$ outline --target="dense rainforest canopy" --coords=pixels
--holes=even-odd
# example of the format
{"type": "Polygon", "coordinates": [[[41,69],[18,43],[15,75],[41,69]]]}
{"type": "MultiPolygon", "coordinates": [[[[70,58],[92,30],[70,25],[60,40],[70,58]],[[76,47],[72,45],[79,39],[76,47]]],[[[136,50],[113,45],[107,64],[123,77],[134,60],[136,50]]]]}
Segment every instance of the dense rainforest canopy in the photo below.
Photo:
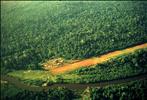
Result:
{"type": "Polygon", "coordinates": [[[2,41],[1,50],[1,58],[3,67],[9,67],[9,69],[24,69],[29,68],[33,69],[38,68],[40,62],[46,59],[50,59],[55,58],[62,57],[66,59],[80,59],[87,58],[100,55],[117,49],[120,49],[137,44],[147,42],[147,27],[147,2],[137,1],[138,2],[128,1],[124,1],[120,2],[112,1],[102,2],[104,1],[96,2],[92,1],[86,2],[67,2],[51,2],[47,1],[41,2],[15,2],[11,2],[2,2],[1,17],[1,43],[2,41]]]}

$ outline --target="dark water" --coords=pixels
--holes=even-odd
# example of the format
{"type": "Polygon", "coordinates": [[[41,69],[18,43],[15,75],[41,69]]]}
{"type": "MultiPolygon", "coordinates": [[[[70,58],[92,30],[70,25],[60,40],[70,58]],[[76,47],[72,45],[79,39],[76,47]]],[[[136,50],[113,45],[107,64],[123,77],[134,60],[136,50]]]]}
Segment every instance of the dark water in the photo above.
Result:
{"type": "Polygon", "coordinates": [[[45,87],[33,86],[25,84],[20,81],[17,78],[5,75],[1,75],[1,80],[6,81],[10,82],[9,83],[14,85],[18,87],[19,88],[21,88],[32,91],[40,91],[47,90],[51,88],[60,87],[64,87],[66,88],[79,90],[80,88],[80,90],[85,89],[88,87],[103,87],[109,85],[124,83],[131,82],[129,81],[142,80],[147,79],[147,73],[145,74],[133,76],[127,77],[129,78],[120,79],[105,81],[103,81],[96,83],[80,84],[76,83],[68,83],[70,84],[66,83],[56,83],[50,86],[45,87]]]}

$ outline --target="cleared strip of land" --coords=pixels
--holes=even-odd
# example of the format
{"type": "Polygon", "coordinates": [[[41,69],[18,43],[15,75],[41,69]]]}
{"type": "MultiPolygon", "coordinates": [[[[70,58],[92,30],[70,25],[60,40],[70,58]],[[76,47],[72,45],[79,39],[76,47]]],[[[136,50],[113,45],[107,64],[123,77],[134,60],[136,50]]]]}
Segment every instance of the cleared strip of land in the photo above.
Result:
{"type": "Polygon", "coordinates": [[[93,65],[100,64],[109,60],[112,58],[125,54],[127,54],[135,51],[136,50],[140,49],[147,48],[147,43],[146,43],[132,47],[122,50],[120,50],[108,53],[103,55],[99,57],[91,58],[80,61],[74,63],[59,67],[53,68],[50,69],[52,74],[59,74],[75,70],[76,69],[83,67],[87,67],[91,65],[93,65]]]}

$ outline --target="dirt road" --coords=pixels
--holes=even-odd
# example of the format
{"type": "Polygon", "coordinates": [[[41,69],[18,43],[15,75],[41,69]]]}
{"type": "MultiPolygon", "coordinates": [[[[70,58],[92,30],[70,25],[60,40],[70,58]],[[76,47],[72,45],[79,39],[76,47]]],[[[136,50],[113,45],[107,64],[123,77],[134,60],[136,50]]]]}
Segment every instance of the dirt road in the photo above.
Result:
{"type": "Polygon", "coordinates": [[[146,43],[136,46],[125,49],[124,50],[120,50],[108,53],[109,54],[105,54],[99,57],[91,58],[87,59],[77,62],[63,66],[50,69],[53,75],[54,74],[59,74],[75,70],[76,69],[83,67],[87,67],[91,65],[99,64],[107,61],[110,60],[110,59],[121,55],[130,53],[135,51],[136,50],[140,49],[147,48],[147,43],[146,43]]]}

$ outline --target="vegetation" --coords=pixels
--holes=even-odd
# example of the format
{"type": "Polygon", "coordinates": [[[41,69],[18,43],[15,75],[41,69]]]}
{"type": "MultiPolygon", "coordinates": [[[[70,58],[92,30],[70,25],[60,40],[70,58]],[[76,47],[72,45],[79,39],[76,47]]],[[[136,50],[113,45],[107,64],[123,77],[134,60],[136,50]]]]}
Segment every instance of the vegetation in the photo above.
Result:
{"type": "Polygon", "coordinates": [[[53,75],[48,71],[34,70],[24,71],[26,70],[14,71],[7,74],[14,77],[17,77],[22,81],[28,84],[35,85],[40,85],[40,86],[44,83],[94,83],[96,82],[109,80],[118,79],[129,77],[135,75],[143,74],[147,73],[147,49],[143,49],[141,50],[137,50],[136,52],[129,54],[120,56],[112,59],[102,64],[100,64],[88,67],[84,67],[74,71],[68,73],[57,75],[53,75]]]}
{"type": "Polygon", "coordinates": [[[102,64],[100,64],[88,67],[84,67],[79,69],[72,72],[69,73],[71,74],[76,74],[80,76],[80,79],[76,80],[76,82],[83,83],[94,83],[99,81],[110,80],[124,78],[131,76],[140,74],[147,73],[147,49],[142,49],[144,50],[139,50],[131,54],[125,55],[120,56],[116,58],[114,58],[102,64]]]}
{"type": "Polygon", "coordinates": [[[146,38],[147,38],[146,34],[147,30],[146,26],[147,24],[147,15],[146,11],[147,7],[147,2],[137,1],[138,2],[129,1],[115,2],[117,1],[102,2],[104,1],[98,2],[50,2],[46,1],[42,2],[41,1],[35,2],[17,2],[14,1],[10,2],[2,2],[1,17],[1,65],[3,69],[3,74],[6,70],[31,69],[36,69],[40,68],[40,62],[46,59],[50,59],[55,58],[62,57],[66,59],[79,59],[88,58],[93,56],[97,56],[117,49],[120,49],[137,44],[147,42],[146,38]]]}
{"type": "Polygon", "coordinates": [[[127,100],[125,99],[130,100],[146,100],[147,98],[146,98],[147,80],[143,80],[145,81],[140,81],[132,82],[128,84],[123,84],[110,86],[99,88],[101,87],[95,88],[87,88],[83,93],[83,99],[85,100],[87,98],[88,98],[87,100],[98,100],[96,99],[105,100],[127,100]]]}
{"type": "Polygon", "coordinates": [[[18,94],[19,93],[23,91],[23,89],[20,89],[13,85],[6,83],[1,83],[1,100],[7,100],[6,97],[7,99],[9,95],[9,97],[13,97],[13,96],[18,94]]]}
{"type": "Polygon", "coordinates": [[[17,71],[9,72],[8,75],[19,78],[19,80],[25,83],[32,85],[42,86],[44,82],[45,83],[50,83],[48,84],[57,83],[69,83],[73,82],[70,80],[77,79],[81,76],[79,76],[75,74],[59,75],[55,75],[57,76],[50,74],[50,73],[49,71],[33,70],[29,71],[21,70],[19,71],[17,71]]]}
{"type": "Polygon", "coordinates": [[[69,90],[70,89],[61,88],[59,87],[54,89],[50,89],[47,91],[38,91],[40,92],[31,91],[20,89],[12,85],[8,84],[2,84],[1,93],[2,93],[1,95],[1,99],[4,100],[15,100],[19,99],[24,100],[72,100],[70,99],[75,97],[73,91],[69,90]]]}
{"type": "MultiPolygon", "coordinates": [[[[120,56],[102,64],[76,70],[72,72],[58,75],[53,75],[48,71],[44,71],[42,68],[43,61],[50,60],[55,61],[58,65],[65,61],[74,61],[96,56],[112,51],[121,49],[143,43],[147,43],[147,19],[147,1],[123,1],[119,2],[115,1],[102,1],[98,2],[94,1],[75,1],[71,2],[45,1],[23,1],[19,2],[13,1],[1,1],[1,47],[0,49],[1,53],[0,57],[1,63],[1,74],[8,75],[19,78],[19,80],[31,85],[37,85],[41,86],[45,83],[94,83],[100,81],[110,80],[124,78],[135,75],[147,73],[147,49],[140,50],[132,54],[124,55],[120,56]],[[60,58],[63,59],[56,60],[60,58]]],[[[81,95],[77,90],[76,92],[65,88],[54,88],[47,91],[41,91],[37,92],[20,89],[6,82],[1,83],[1,99],[4,100],[67,100],[75,99],[80,96],[82,99],[95,100],[99,99],[103,100],[108,99],[112,100],[115,99],[124,100],[147,99],[145,95],[147,88],[145,84],[147,84],[147,80],[143,80],[130,83],[99,88],[90,88],[85,90],[81,95]]]]}
{"type": "Polygon", "coordinates": [[[86,100],[88,97],[88,100],[98,100],[96,99],[105,100],[103,99],[110,100],[115,100],[113,99],[122,100],[127,100],[125,99],[134,100],[146,100],[146,92],[147,88],[146,83],[147,85],[147,80],[144,80],[140,81],[136,81],[124,84],[116,85],[109,86],[100,88],[101,87],[93,88],[88,88],[83,91],[83,89],[81,92],[77,91],[73,91],[65,88],[59,88],[59,87],[54,89],[50,89],[47,91],[41,91],[37,92],[19,89],[16,87],[12,85],[8,84],[2,84],[1,93],[2,93],[1,98],[3,100],[10,100],[14,99],[29,100],[31,99],[36,100],[56,100],[54,99],[61,100],[69,100],[78,99],[82,99],[86,100]]]}
{"type": "Polygon", "coordinates": [[[38,71],[34,70],[36,71],[32,71],[29,73],[23,73],[28,71],[26,71],[20,70],[22,71],[16,71],[8,73],[8,75],[12,76],[17,78],[24,83],[31,85],[34,85],[41,86],[45,83],[49,84],[58,83],[76,83],[76,80],[80,79],[80,76],[75,74],[59,75],[57,75],[55,76],[48,73],[48,74],[44,71],[38,71]]]}

